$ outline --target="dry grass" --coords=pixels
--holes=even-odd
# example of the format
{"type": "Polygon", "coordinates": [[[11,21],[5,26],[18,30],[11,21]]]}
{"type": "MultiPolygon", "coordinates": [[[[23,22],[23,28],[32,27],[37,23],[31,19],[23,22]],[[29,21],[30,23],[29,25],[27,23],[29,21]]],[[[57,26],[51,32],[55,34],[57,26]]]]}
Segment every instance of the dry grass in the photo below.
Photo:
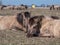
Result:
{"type": "MultiPolygon", "coordinates": [[[[0,30],[0,45],[60,45],[60,39],[52,38],[48,38],[36,37],[28,38],[26,37],[26,33],[22,32],[24,31],[14,30],[2,30],[4,31],[0,30]]],[[[53,15],[60,16],[60,11],[55,11],[57,10],[53,11],[52,11],[44,9],[45,10],[41,9],[29,9],[24,11],[30,11],[32,15],[32,16],[41,15],[50,15],[48,16],[53,15]]],[[[21,12],[21,10],[13,10],[15,11],[11,10],[3,10],[1,11],[0,9],[0,15],[11,15],[15,13],[21,12]]],[[[23,10],[22,9],[22,11],[23,11],[23,10]]]]}
{"type": "Polygon", "coordinates": [[[3,31],[0,31],[0,45],[60,45],[60,39],[52,38],[47,38],[37,37],[27,38],[25,33],[21,31],[15,30],[7,30],[3,31]]]}

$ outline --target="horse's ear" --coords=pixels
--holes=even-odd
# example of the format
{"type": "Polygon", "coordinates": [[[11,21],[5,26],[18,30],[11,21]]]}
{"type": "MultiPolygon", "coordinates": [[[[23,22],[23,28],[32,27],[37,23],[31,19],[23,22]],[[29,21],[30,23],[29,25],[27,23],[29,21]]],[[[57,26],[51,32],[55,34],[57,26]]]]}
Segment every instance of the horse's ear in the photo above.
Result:
{"type": "Polygon", "coordinates": [[[24,12],[25,17],[28,18],[30,17],[30,12],[26,11],[27,12],[24,12]]]}
{"type": "Polygon", "coordinates": [[[17,15],[21,15],[21,13],[17,13],[17,15]]]}
{"type": "Polygon", "coordinates": [[[42,15],[40,16],[39,17],[39,21],[43,21],[41,20],[46,16],[42,15]]]}
{"type": "Polygon", "coordinates": [[[16,18],[17,18],[18,23],[21,23],[22,25],[23,21],[23,17],[21,13],[18,13],[16,18]]]}

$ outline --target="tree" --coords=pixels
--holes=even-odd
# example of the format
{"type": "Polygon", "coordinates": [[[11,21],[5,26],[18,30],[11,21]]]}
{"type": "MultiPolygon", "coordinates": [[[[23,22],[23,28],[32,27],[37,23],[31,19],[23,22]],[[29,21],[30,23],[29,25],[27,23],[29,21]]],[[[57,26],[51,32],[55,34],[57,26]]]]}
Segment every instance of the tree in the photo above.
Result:
{"type": "Polygon", "coordinates": [[[0,5],[2,5],[2,0],[0,0],[0,5]]]}
{"type": "Polygon", "coordinates": [[[41,7],[45,7],[45,4],[41,4],[41,7]]]}

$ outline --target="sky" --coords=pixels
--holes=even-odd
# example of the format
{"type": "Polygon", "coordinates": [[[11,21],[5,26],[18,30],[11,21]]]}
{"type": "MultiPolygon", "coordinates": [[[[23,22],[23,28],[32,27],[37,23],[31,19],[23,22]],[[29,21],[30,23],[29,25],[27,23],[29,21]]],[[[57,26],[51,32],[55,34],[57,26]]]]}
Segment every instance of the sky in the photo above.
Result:
{"type": "Polygon", "coordinates": [[[1,0],[0,1],[3,1],[1,2],[5,5],[20,5],[21,4],[30,5],[34,4],[39,6],[39,5],[43,4],[48,5],[56,4],[54,5],[60,5],[60,0],[1,0]]]}

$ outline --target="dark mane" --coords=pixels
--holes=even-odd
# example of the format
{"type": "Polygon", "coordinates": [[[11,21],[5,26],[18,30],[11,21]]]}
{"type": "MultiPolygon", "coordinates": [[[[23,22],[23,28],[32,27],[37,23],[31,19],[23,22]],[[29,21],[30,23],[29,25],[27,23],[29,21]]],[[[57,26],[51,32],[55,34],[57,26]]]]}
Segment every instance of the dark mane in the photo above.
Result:
{"type": "Polygon", "coordinates": [[[58,16],[51,16],[51,18],[56,19],[60,19],[58,16]]]}

